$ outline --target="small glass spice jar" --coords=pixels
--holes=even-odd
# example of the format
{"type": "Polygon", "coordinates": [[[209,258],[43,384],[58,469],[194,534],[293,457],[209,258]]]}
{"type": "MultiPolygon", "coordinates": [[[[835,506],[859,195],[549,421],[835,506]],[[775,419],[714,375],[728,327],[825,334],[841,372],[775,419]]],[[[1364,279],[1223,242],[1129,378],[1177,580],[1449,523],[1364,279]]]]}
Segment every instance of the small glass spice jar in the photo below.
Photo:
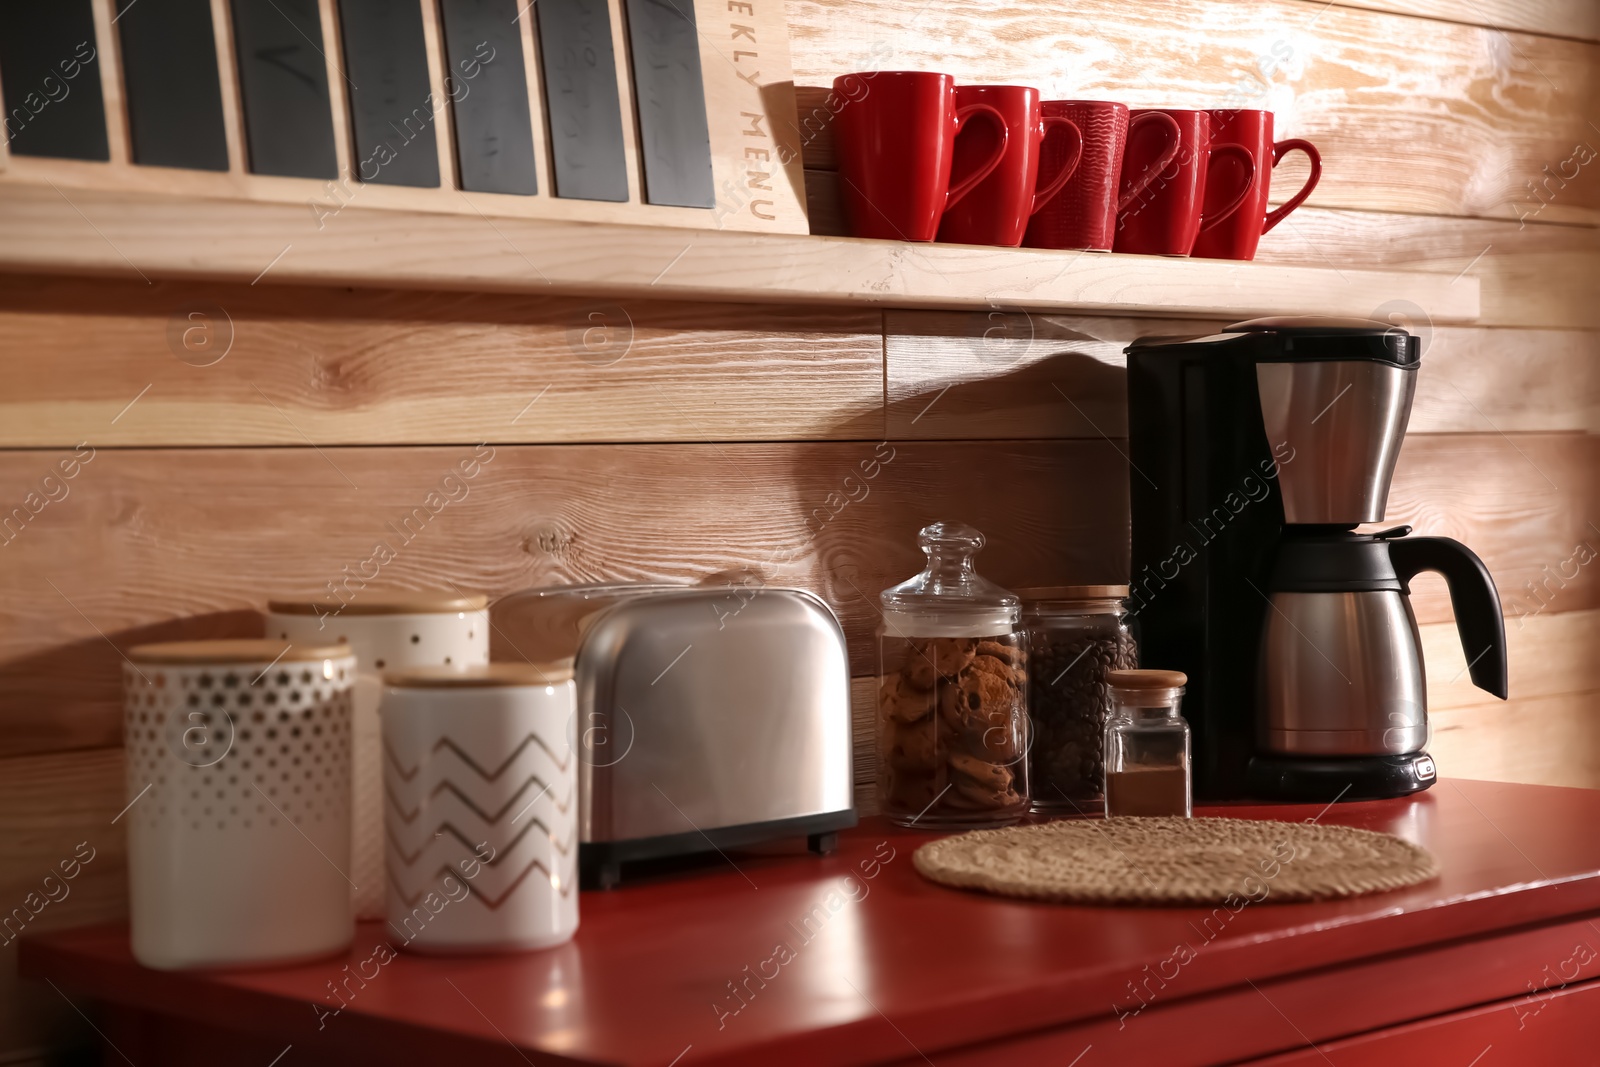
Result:
{"type": "Polygon", "coordinates": [[[977,575],[972,559],[985,543],[982,533],[963,524],[937,523],[919,531],[918,543],[929,560],[923,573],[882,592],[878,733],[880,808],[899,825],[929,827],[973,827],[1007,825],[1028,809],[1027,744],[1027,652],[1018,597],[977,575]]]}
{"type": "Polygon", "coordinates": [[[1029,713],[1032,725],[1029,771],[1033,811],[1056,815],[1101,814],[1104,807],[1103,743],[1112,700],[1105,678],[1108,672],[1138,666],[1137,645],[1126,619],[1127,585],[1083,585],[1019,590],[1029,647],[1029,713]]]}
{"type": "Polygon", "coordinates": [[[1190,728],[1179,712],[1187,680],[1182,672],[1162,670],[1116,670],[1106,675],[1113,702],[1112,717],[1106,726],[1104,751],[1106,816],[1192,816],[1191,749],[1190,728]]]}

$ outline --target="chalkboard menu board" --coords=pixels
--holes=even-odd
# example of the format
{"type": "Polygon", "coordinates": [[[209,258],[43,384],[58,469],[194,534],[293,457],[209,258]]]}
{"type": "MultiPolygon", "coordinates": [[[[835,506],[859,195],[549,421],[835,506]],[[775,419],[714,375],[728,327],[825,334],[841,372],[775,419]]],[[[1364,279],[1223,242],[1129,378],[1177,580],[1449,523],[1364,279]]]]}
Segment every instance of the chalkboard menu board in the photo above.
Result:
{"type": "Polygon", "coordinates": [[[354,169],[362,182],[427,187],[440,185],[436,135],[437,113],[445,104],[432,95],[420,7],[414,3],[395,3],[391,0],[340,0],[339,7],[355,152],[354,169]]]}
{"type": "Polygon", "coordinates": [[[133,162],[140,164],[226,172],[229,164],[211,8],[208,0],[118,0],[116,25],[119,32],[128,111],[133,162]]]}
{"type": "Polygon", "coordinates": [[[242,99],[249,169],[258,174],[332,179],[338,176],[324,48],[317,0],[231,0],[235,48],[242,99]]]}
{"type": "Polygon", "coordinates": [[[626,162],[609,10],[606,0],[541,0],[536,4],[546,104],[554,166],[555,193],[558,197],[621,202],[628,199],[626,162]]]}
{"type": "Polygon", "coordinates": [[[4,130],[13,155],[107,161],[109,152],[100,75],[99,53],[90,0],[14,0],[0,5],[0,89],[5,101],[4,130]]]}
{"type": "Polygon", "coordinates": [[[644,175],[645,200],[652,204],[707,208],[714,207],[712,163],[700,58],[700,44],[691,0],[627,0],[628,27],[644,175]]]}
{"type": "Polygon", "coordinates": [[[531,195],[538,193],[529,95],[519,22],[522,17],[517,0],[440,0],[447,71],[446,90],[452,101],[460,187],[470,191],[531,195]]]}

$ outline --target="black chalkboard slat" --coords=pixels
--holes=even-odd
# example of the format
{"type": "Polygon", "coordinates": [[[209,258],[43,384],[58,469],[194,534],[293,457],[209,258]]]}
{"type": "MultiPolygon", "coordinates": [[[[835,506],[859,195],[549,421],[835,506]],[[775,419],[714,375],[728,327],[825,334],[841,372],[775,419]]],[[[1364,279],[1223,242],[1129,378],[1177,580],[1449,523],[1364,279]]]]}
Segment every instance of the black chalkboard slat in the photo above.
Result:
{"type": "Polygon", "coordinates": [[[627,0],[628,28],[644,179],[645,202],[652,204],[711,209],[715,203],[711,153],[697,30],[692,0],[627,0]]]}
{"type": "Polygon", "coordinates": [[[236,58],[241,91],[249,169],[256,174],[332,179],[339,177],[323,40],[317,0],[231,0],[236,58]]]}
{"type": "Polygon", "coordinates": [[[627,169],[611,24],[606,0],[539,0],[532,9],[536,12],[556,197],[622,202],[628,200],[627,169]]]}
{"type": "Polygon", "coordinates": [[[446,90],[452,101],[457,166],[461,188],[471,191],[534,196],[538,190],[526,69],[524,61],[517,0],[440,0],[447,69],[446,90]]]}
{"type": "Polygon", "coordinates": [[[12,155],[103,161],[110,159],[100,72],[99,52],[90,0],[11,0],[0,4],[0,92],[4,99],[3,129],[12,155]]]}
{"type": "Polygon", "coordinates": [[[440,175],[435,128],[444,103],[432,95],[420,4],[415,0],[339,0],[338,6],[345,66],[350,85],[348,95],[355,155],[354,170],[363,182],[418,187],[439,187],[440,175]]]}
{"type": "Polygon", "coordinates": [[[213,22],[209,0],[118,0],[116,25],[119,35],[133,162],[139,164],[226,172],[229,164],[213,22]]]}

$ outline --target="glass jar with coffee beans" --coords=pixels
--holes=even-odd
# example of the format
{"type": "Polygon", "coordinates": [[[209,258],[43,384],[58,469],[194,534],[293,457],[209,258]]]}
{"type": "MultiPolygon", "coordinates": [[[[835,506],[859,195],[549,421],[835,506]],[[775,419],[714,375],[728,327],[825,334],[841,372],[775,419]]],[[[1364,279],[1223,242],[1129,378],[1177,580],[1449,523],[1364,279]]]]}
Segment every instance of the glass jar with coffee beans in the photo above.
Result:
{"type": "Polygon", "coordinates": [[[1033,811],[1057,815],[1098,814],[1104,812],[1103,753],[1105,726],[1111,710],[1111,695],[1105,679],[1108,672],[1138,667],[1136,640],[1126,620],[1127,585],[1082,585],[1019,590],[1030,648],[1029,709],[1032,728],[1029,758],[1033,811]]]}
{"type": "Polygon", "coordinates": [[[879,797],[881,811],[899,825],[932,828],[999,826],[1014,822],[1028,810],[1027,720],[1027,653],[1018,597],[981,577],[974,570],[973,557],[985,543],[982,533],[962,524],[938,523],[920,530],[918,541],[929,562],[922,573],[883,592],[878,711],[879,797]]]}

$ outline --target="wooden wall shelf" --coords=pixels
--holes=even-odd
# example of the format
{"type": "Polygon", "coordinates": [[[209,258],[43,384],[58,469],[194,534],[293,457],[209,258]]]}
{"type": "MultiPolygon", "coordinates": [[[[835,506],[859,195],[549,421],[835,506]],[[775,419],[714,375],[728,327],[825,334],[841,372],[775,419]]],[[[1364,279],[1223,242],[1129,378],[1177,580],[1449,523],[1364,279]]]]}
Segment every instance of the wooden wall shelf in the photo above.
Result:
{"type": "Polygon", "coordinates": [[[1479,315],[1479,282],[1474,276],[1138,257],[1074,252],[1051,252],[622,225],[351,207],[319,219],[308,205],[162,196],[7,183],[0,198],[0,271],[478,291],[579,294],[597,297],[962,309],[1002,308],[1204,318],[1305,314],[1369,317],[1382,305],[1403,299],[1421,308],[1436,323],[1469,322],[1479,315]]]}

